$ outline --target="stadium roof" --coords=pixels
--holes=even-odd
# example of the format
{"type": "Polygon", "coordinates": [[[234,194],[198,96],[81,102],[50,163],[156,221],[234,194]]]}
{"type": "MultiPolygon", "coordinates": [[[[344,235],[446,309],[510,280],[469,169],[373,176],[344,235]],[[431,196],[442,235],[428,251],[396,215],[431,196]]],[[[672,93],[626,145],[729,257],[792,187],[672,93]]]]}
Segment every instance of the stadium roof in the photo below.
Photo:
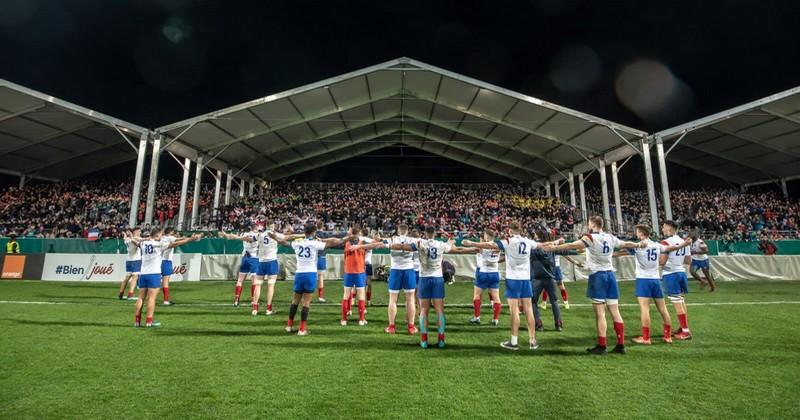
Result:
{"type": "Polygon", "coordinates": [[[0,172],[48,180],[56,180],[77,177],[136,158],[136,152],[123,139],[133,142],[138,141],[143,133],[149,133],[146,129],[21,86],[0,79],[0,172]]]}
{"type": "Polygon", "coordinates": [[[669,159],[679,164],[740,184],[759,183],[787,178],[800,174],[800,86],[657,133],[655,137],[674,150],[667,155],[669,159]]]}
{"type": "Polygon", "coordinates": [[[582,164],[593,165],[585,161],[616,150],[630,149],[629,143],[644,137],[647,133],[499,87],[407,58],[401,58],[203,115],[155,129],[169,141],[176,139],[205,153],[238,166],[254,176],[270,180],[277,180],[396,144],[405,144],[523,182],[537,181],[582,164]]]}

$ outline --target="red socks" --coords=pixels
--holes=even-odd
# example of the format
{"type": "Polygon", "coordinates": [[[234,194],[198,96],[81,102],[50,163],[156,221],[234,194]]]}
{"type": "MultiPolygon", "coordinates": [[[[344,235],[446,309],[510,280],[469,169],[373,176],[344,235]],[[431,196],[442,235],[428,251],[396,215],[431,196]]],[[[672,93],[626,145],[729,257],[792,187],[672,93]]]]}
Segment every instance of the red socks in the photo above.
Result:
{"type": "Polygon", "coordinates": [[[320,298],[324,298],[324,288],[318,288],[318,294],[320,298]]]}
{"type": "Polygon", "coordinates": [[[141,323],[141,314],[135,314],[135,322],[137,325],[141,323]]]}
{"type": "Polygon", "coordinates": [[[475,299],[474,301],[473,299],[474,317],[480,317],[481,309],[481,300],[479,299],[475,299]]]}
{"type": "Polygon", "coordinates": [[[258,303],[254,303],[253,305],[252,303],[252,310],[256,311],[257,312],[259,308],[259,304],[258,303]]]}
{"type": "Polygon", "coordinates": [[[254,291],[256,286],[253,284],[252,283],[250,290],[251,294],[250,292],[251,299],[251,301],[254,294],[254,291]]]}
{"type": "Polygon", "coordinates": [[[664,337],[667,338],[671,337],[672,333],[672,329],[671,324],[663,324],[663,327],[664,337]]]}
{"type": "Polygon", "coordinates": [[[129,292],[127,296],[129,299],[133,297],[134,295],[134,293],[133,292],[129,292]]]}
{"type": "Polygon", "coordinates": [[[347,315],[349,303],[349,299],[343,299],[341,305],[342,320],[347,320],[347,315]]]}
{"type": "Polygon", "coordinates": [[[366,297],[367,301],[371,301],[371,297],[372,293],[371,288],[368,288],[366,292],[366,297]]]}
{"type": "Polygon", "coordinates": [[[648,327],[642,327],[642,336],[644,340],[649,340],[650,338],[650,328],[648,327]]]}
{"type": "Polygon", "coordinates": [[[146,317],[146,324],[152,324],[153,320],[153,318],[151,317],[146,317]]]}
{"type": "Polygon", "coordinates": [[[541,297],[542,295],[542,300],[543,302],[547,302],[549,298],[547,291],[543,291],[541,297]]]}
{"type": "Polygon", "coordinates": [[[620,345],[624,345],[624,323],[620,322],[614,322],[614,329],[616,334],[617,344],[620,345]]]}
{"type": "Polygon", "coordinates": [[[444,342],[445,340],[445,334],[438,334],[438,341],[440,342],[444,342]]]}
{"type": "Polygon", "coordinates": [[[561,289],[560,293],[561,291],[562,300],[566,302],[567,300],[568,302],[568,294],[566,289],[561,289]]]}
{"type": "Polygon", "coordinates": [[[607,345],[607,338],[605,337],[598,337],[598,345],[602,347],[606,347],[607,345]]]}
{"type": "Polygon", "coordinates": [[[306,321],[301,321],[300,327],[299,330],[301,331],[305,331],[306,329],[306,321]]]}
{"type": "Polygon", "coordinates": [[[687,314],[683,313],[685,314],[678,314],[677,316],[679,321],[680,327],[683,330],[689,330],[687,315],[687,314]]]}
{"type": "Polygon", "coordinates": [[[164,299],[165,303],[167,301],[169,301],[169,289],[170,288],[166,287],[162,289],[164,299]]]}
{"type": "Polygon", "coordinates": [[[240,285],[236,285],[235,288],[235,294],[234,298],[237,302],[240,298],[242,291],[242,286],[240,285]]]}
{"type": "Polygon", "coordinates": [[[358,306],[359,320],[361,321],[365,320],[365,312],[366,304],[365,300],[359,300],[358,302],[358,306]]]}
{"type": "Polygon", "coordinates": [[[500,302],[494,302],[493,305],[493,318],[494,320],[498,320],[499,319],[499,315],[501,311],[502,305],[500,302]]]}
{"type": "Polygon", "coordinates": [[[292,327],[294,323],[294,320],[292,319],[288,319],[287,321],[287,325],[288,327],[292,327]]]}
{"type": "Polygon", "coordinates": [[[271,303],[267,305],[267,309],[268,311],[272,311],[272,305],[271,303]]]}

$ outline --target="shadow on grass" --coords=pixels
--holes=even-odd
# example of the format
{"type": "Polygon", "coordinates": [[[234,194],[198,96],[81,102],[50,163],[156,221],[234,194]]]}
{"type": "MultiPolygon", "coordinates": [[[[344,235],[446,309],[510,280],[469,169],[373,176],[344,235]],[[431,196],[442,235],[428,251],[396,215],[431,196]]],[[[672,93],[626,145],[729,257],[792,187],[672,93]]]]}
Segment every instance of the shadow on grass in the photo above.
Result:
{"type": "Polygon", "coordinates": [[[162,329],[158,330],[158,335],[178,337],[235,337],[258,336],[286,336],[291,335],[283,331],[272,328],[264,328],[256,331],[226,330],[194,329],[162,329]]]}
{"type": "Polygon", "coordinates": [[[71,322],[73,321],[42,321],[30,320],[8,319],[3,320],[23,325],[42,326],[53,326],[76,327],[109,327],[118,328],[133,325],[131,324],[107,323],[79,321],[71,322]]]}

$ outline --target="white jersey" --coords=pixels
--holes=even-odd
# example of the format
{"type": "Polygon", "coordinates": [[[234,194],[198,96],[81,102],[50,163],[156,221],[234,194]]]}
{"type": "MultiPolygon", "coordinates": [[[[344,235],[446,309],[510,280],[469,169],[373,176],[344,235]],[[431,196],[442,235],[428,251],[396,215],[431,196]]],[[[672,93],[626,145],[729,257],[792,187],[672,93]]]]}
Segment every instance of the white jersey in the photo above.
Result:
{"type": "Polygon", "coordinates": [[[416,272],[420,272],[421,268],[420,259],[420,254],[418,250],[417,251],[413,251],[412,256],[413,265],[416,272]]]}
{"type": "MultiPolygon", "coordinates": [[[[277,260],[278,246],[278,242],[272,239],[266,231],[258,234],[256,243],[258,248],[257,255],[260,262],[264,262],[277,260]]],[[[285,236],[279,233],[273,233],[280,240],[284,240],[285,236]]]]}
{"type": "Polygon", "coordinates": [[[296,273],[317,273],[317,260],[318,252],[324,250],[326,245],[325,242],[319,241],[318,240],[305,238],[296,240],[291,244],[296,256],[297,264],[296,273]]]}
{"type": "Polygon", "coordinates": [[[254,231],[250,231],[240,236],[245,238],[249,238],[253,241],[243,241],[243,247],[242,256],[250,258],[256,258],[258,254],[260,243],[258,239],[259,233],[254,231]]]}
{"type": "Polygon", "coordinates": [[[130,238],[124,238],[124,242],[127,248],[126,261],[138,261],[142,259],[141,248],[133,242],[130,238]]]}
{"type": "Polygon", "coordinates": [[[498,251],[482,249],[479,253],[476,254],[478,271],[482,273],[495,273],[499,272],[499,257],[500,253],[498,251]]]}
{"type": "Polygon", "coordinates": [[[530,257],[530,252],[540,246],[537,242],[531,239],[523,237],[519,235],[514,235],[513,237],[500,241],[495,241],[505,253],[506,257],[506,280],[531,280],[530,257]]]}
{"type": "Polygon", "coordinates": [[[613,271],[612,259],[614,250],[620,242],[618,238],[611,234],[603,232],[597,233],[590,233],[580,238],[586,246],[586,251],[587,255],[586,262],[587,269],[592,273],[607,271],[613,271]],[[587,236],[592,239],[587,239],[587,236]]]}
{"type": "MultiPolygon", "coordinates": [[[[414,269],[413,253],[412,251],[390,250],[391,262],[391,269],[405,270],[406,269],[414,269]]],[[[416,238],[411,238],[407,236],[395,236],[390,239],[390,245],[401,244],[413,244],[417,242],[416,238]]]]}
{"type": "Polygon", "coordinates": [[[169,248],[167,247],[178,239],[175,237],[166,235],[161,237],[162,249],[162,260],[172,261],[172,259],[174,248],[169,248]]]}
{"type": "Polygon", "coordinates": [[[558,254],[554,255],[554,261],[555,267],[559,268],[561,266],[560,263],[560,259],[558,254]]]}
{"type": "Polygon", "coordinates": [[[633,249],[636,262],[635,277],[638,279],[660,279],[659,268],[659,255],[664,252],[665,247],[661,244],[650,240],[644,240],[648,247],[633,249]]]}
{"type": "Polygon", "coordinates": [[[161,274],[161,270],[162,254],[166,247],[163,237],[161,241],[151,240],[147,240],[140,242],[142,264],[140,273],[143,275],[150,274],[161,274]]]}
{"type": "Polygon", "coordinates": [[[425,239],[418,242],[418,247],[420,258],[420,277],[443,277],[442,268],[443,254],[451,251],[453,247],[449,243],[435,240],[436,239],[425,239]]]}
{"type": "MultiPolygon", "coordinates": [[[[691,254],[688,246],[676,250],[669,253],[666,263],[663,270],[663,274],[680,273],[685,273],[685,269],[683,265],[684,257],[691,254]]],[[[673,246],[682,244],[685,240],[676,235],[674,235],[662,241],[661,244],[667,246],[673,246]]]]}
{"type": "Polygon", "coordinates": [[[703,261],[708,260],[708,253],[699,254],[702,250],[702,246],[705,245],[704,241],[698,238],[697,240],[693,242],[690,248],[692,259],[698,261],[703,261]]]}
{"type": "MultiPolygon", "coordinates": [[[[365,253],[365,264],[371,264],[372,260],[372,249],[368,249],[365,253]]],[[[367,237],[361,236],[360,235],[359,240],[364,244],[370,244],[376,242],[372,239],[367,237]]]]}

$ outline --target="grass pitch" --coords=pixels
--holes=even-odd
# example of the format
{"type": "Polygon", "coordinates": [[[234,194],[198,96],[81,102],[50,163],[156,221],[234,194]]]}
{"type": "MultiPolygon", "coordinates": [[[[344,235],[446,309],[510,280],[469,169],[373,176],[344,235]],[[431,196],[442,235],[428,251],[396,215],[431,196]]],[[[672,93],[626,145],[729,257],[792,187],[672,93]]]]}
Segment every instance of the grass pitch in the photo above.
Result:
{"type": "MultiPolygon", "coordinates": [[[[568,283],[573,308],[563,312],[565,331],[553,332],[549,310],[544,315],[545,332],[538,334],[540,350],[511,352],[497,346],[509,336],[507,307],[501,317],[501,327],[467,325],[472,307],[447,307],[447,349],[420,349],[417,336],[383,334],[387,308],[378,305],[368,309],[368,327],[338,325],[341,282],[327,281],[326,288],[330,304],[312,306],[309,337],[300,337],[283,332],[291,283],[278,282],[277,315],[251,317],[249,306],[229,307],[233,286],[230,282],[174,283],[170,292],[179,305],[157,308],[156,317],[164,325],[159,329],[133,329],[133,302],[117,301],[115,284],[3,281],[0,286],[0,418],[170,418],[193,417],[216,418],[588,418],[702,417],[719,418],[799,418],[800,360],[800,282],[759,282],[721,283],[718,293],[699,293],[693,283],[688,314],[695,340],[643,347],[629,344],[628,355],[591,356],[583,349],[594,344],[593,316],[584,294],[585,283],[568,283]]],[[[448,303],[470,304],[471,284],[459,283],[447,287],[448,303]]],[[[627,337],[639,334],[638,306],[623,306],[627,337]]],[[[373,304],[386,304],[385,283],[376,283],[373,304]]],[[[622,283],[623,303],[634,304],[632,282],[622,283]]]]}

